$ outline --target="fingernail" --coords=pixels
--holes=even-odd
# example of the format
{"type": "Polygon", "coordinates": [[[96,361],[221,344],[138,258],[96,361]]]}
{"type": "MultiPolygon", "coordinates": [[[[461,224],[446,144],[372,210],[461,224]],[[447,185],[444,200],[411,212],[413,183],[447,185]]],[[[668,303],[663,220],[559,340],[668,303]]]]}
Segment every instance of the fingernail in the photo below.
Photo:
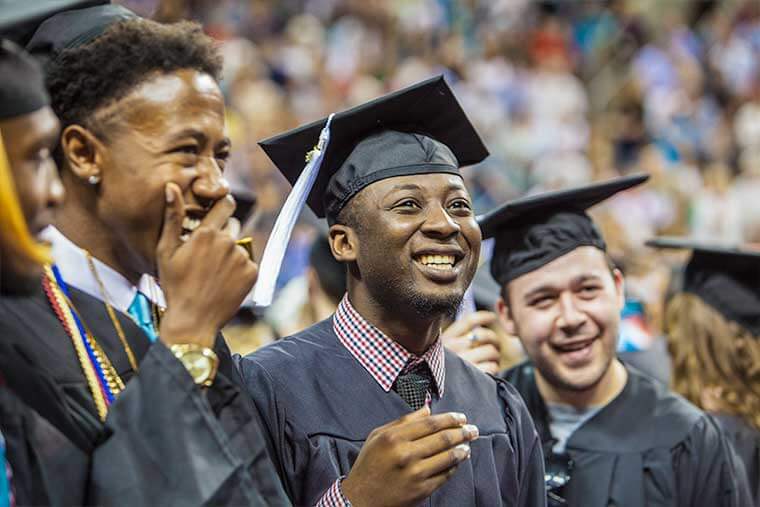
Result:
{"type": "Polygon", "coordinates": [[[463,425],[463,429],[468,436],[472,439],[474,439],[478,437],[479,436],[479,432],[478,428],[474,425],[470,424],[463,425]]]}
{"type": "Polygon", "coordinates": [[[455,447],[455,453],[458,459],[461,461],[469,458],[471,454],[471,450],[469,444],[460,444],[455,447]]]}
{"type": "Polygon", "coordinates": [[[453,414],[455,419],[458,424],[465,424],[467,419],[466,420],[466,416],[462,413],[455,413],[453,414]]]}
{"type": "Polygon", "coordinates": [[[165,190],[165,194],[166,202],[169,204],[173,203],[174,199],[174,195],[167,183],[165,190]]]}

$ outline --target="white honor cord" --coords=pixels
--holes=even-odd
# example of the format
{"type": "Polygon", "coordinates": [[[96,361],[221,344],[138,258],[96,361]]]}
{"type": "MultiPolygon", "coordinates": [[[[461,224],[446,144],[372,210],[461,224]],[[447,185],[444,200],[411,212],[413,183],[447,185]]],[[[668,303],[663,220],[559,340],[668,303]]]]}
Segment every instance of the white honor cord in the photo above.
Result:
{"type": "Polygon", "coordinates": [[[287,247],[294,227],[302,209],[315,182],[326,150],[330,139],[330,127],[334,114],[331,114],[320,134],[318,144],[311,153],[311,157],[289,194],[277,218],[264,250],[259,267],[259,274],[257,282],[253,289],[252,300],[254,307],[261,308],[268,307],[272,302],[276,284],[287,247]]]}

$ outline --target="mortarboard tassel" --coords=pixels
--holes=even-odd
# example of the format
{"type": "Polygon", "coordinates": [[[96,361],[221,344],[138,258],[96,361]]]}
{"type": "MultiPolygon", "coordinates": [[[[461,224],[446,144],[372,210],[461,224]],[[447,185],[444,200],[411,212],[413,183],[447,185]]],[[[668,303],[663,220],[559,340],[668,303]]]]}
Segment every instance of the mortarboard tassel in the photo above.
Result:
{"type": "Polygon", "coordinates": [[[267,307],[271,304],[284,255],[297,219],[316,180],[330,137],[330,126],[334,114],[331,114],[320,134],[318,143],[313,150],[307,154],[307,164],[289,194],[277,218],[264,250],[259,268],[259,276],[253,291],[252,299],[254,307],[261,308],[267,307]]]}

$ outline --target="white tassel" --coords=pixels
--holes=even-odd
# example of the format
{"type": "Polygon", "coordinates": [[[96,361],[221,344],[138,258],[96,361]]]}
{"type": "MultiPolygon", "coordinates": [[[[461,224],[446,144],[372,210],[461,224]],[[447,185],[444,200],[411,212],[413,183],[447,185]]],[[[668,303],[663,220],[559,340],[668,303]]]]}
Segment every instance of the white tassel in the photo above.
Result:
{"type": "Polygon", "coordinates": [[[259,274],[257,282],[253,289],[252,300],[254,307],[263,308],[271,305],[282,262],[294,227],[302,209],[315,182],[330,138],[330,126],[334,114],[331,114],[320,134],[318,144],[307,156],[307,164],[289,194],[276,220],[272,231],[265,247],[259,267],[259,274]]]}

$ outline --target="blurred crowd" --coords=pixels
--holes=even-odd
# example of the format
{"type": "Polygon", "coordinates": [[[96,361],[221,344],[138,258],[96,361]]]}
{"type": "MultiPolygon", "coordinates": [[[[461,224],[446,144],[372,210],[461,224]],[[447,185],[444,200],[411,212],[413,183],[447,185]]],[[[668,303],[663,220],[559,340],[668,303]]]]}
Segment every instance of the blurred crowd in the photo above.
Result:
{"type": "MultiPolygon", "coordinates": [[[[732,244],[760,242],[760,201],[753,197],[760,191],[760,3],[752,0],[604,0],[584,1],[562,0],[218,0],[122,0],[138,13],[165,20],[196,19],[222,44],[225,61],[224,84],[234,151],[228,174],[238,193],[255,192],[255,207],[245,226],[255,237],[259,257],[289,185],[258,147],[256,141],[438,73],[444,73],[492,153],[485,162],[466,171],[477,212],[482,212],[508,198],[641,171],[652,174],[650,184],[617,197],[595,212],[615,259],[626,273],[628,297],[643,308],[647,333],[658,334],[670,270],[659,254],[643,246],[644,240],[657,234],[689,235],[732,244]]],[[[307,214],[296,231],[278,284],[288,303],[275,312],[283,322],[294,320],[283,307],[295,309],[308,299],[309,250],[320,228],[307,214]]]]}

